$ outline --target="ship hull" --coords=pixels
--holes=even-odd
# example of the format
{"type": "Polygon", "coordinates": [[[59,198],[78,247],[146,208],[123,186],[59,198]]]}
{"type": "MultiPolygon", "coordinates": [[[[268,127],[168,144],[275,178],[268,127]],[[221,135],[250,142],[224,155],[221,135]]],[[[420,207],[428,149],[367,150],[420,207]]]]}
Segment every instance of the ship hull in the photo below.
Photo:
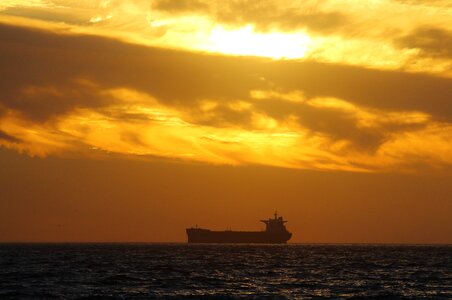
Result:
{"type": "Polygon", "coordinates": [[[292,234],[288,232],[281,232],[275,233],[263,231],[261,232],[233,231],[213,231],[206,229],[190,228],[186,230],[189,243],[260,243],[281,244],[285,243],[290,239],[292,234]]]}

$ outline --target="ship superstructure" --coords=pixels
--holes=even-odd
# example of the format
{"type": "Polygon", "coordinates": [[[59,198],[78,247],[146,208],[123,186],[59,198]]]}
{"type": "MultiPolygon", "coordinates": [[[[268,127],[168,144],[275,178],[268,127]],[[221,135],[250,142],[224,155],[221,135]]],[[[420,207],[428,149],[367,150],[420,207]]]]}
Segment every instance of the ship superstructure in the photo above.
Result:
{"type": "Polygon", "coordinates": [[[267,220],[261,220],[266,226],[265,231],[234,231],[230,230],[222,231],[213,231],[208,229],[198,228],[199,227],[186,229],[189,244],[190,243],[271,243],[275,244],[280,243],[286,243],[291,238],[292,234],[288,231],[284,225],[287,221],[283,220],[283,217],[278,217],[277,213],[275,213],[274,218],[270,218],[267,220]]]}

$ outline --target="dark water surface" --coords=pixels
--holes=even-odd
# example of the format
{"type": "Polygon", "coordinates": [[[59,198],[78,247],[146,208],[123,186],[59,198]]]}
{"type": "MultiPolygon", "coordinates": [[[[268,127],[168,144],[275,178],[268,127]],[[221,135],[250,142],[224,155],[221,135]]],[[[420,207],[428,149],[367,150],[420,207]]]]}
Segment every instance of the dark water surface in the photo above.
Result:
{"type": "Polygon", "coordinates": [[[182,244],[49,244],[18,245],[4,244],[0,246],[0,299],[99,299],[198,298],[205,297],[213,299],[245,298],[268,299],[352,298],[371,297],[378,299],[409,298],[452,299],[452,246],[392,246],[370,245],[192,245],[182,244]]]}

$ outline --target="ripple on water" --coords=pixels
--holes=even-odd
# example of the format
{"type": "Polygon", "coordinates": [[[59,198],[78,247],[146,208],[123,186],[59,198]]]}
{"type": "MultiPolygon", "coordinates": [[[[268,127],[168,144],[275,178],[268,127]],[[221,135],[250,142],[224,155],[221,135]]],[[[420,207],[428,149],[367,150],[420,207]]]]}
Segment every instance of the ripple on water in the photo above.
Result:
{"type": "Polygon", "coordinates": [[[353,298],[368,297],[377,299],[406,298],[452,299],[452,246],[351,246],[295,245],[276,246],[272,245],[197,245],[175,244],[97,244],[75,245],[60,245],[0,245],[0,298],[9,299],[21,298],[28,299],[36,298],[47,299],[55,298],[82,299],[140,299],[153,297],[176,298],[194,298],[201,297],[215,299],[248,298],[264,299],[317,298],[353,298]]]}

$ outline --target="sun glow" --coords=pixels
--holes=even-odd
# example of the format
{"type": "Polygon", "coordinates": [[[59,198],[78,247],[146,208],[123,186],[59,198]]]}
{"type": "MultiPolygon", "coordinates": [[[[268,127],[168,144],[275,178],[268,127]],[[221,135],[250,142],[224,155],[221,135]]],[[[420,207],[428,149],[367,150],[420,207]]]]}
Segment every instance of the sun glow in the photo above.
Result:
{"type": "Polygon", "coordinates": [[[220,26],[215,27],[210,34],[210,40],[206,50],[225,54],[270,57],[276,59],[288,59],[303,58],[306,54],[312,41],[309,36],[303,33],[286,34],[274,32],[272,33],[259,33],[255,32],[253,26],[249,25],[236,30],[227,30],[220,26]]]}

